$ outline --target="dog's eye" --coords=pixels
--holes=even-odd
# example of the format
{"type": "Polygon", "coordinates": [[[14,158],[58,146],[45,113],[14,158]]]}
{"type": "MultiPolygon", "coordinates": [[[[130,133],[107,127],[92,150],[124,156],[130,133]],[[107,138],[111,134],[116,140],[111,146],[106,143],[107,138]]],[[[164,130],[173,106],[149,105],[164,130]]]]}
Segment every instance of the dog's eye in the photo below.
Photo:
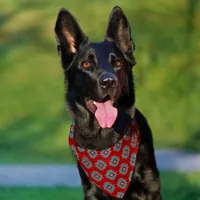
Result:
{"type": "Polygon", "coordinates": [[[87,69],[89,66],[90,65],[88,61],[85,61],[82,63],[82,67],[85,69],[87,69]]]}
{"type": "Polygon", "coordinates": [[[120,68],[122,65],[121,61],[119,60],[118,59],[115,63],[115,67],[118,68],[120,68]]]}

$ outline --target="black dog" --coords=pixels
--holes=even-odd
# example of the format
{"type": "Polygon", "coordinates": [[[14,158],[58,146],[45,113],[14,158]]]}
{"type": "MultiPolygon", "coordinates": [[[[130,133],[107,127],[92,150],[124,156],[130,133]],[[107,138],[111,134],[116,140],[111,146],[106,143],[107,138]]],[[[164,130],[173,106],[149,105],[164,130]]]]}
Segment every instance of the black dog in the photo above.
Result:
{"type": "MultiPolygon", "coordinates": [[[[126,17],[121,8],[115,6],[111,13],[104,41],[99,43],[94,43],[90,42],[81,29],[73,16],[66,9],[61,9],[58,15],[55,27],[56,38],[58,43],[57,48],[61,57],[62,65],[64,69],[66,88],[66,99],[69,110],[75,123],[74,140],[77,145],[76,148],[91,153],[101,152],[105,149],[112,147],[124,138],[132,121],[137,124],[139,132],[139,138],[137,142],[140,144],[136,150],[137,156],[136,163],[134,163],[134,170],[127,188],[124,194],[111,195],[114,189],[118,190],[124,187],[128,179],[122,183],[116,182],[116,184],[111,186],[104,184],[103,188],[96,185],[78,161],[78,167],[81,178],[84,191],[84,200],[109,199],[156,200],[161,200],[159,171],[156,166],[153,143],[152,134],[148,124],[144,116],[134,107],[135,101],[135,97],[132,68],[136,63],[133,54],[135,47],[131,37],[131,33],[130,26],[126,17]],[[105,191],[110,189],[110,193],[105,191]]],[[[95,178],[104,178],[109,179],[104,169],[102,174],[95,174],[95,178]]],[[[116,174],[112,174],[113,181],[116,174]]],[[[77,160],[79,155],[75,153],[77,160]]],[[[105,165],[109,166],[108,161],[105,165]]],[[[103,165],[99,166],[103,169],[103,165]]],[[[93,167],[96,164],[92,163],[93,167]]],[[[89,166],[87,162],[83,161],[89,166]]]]}

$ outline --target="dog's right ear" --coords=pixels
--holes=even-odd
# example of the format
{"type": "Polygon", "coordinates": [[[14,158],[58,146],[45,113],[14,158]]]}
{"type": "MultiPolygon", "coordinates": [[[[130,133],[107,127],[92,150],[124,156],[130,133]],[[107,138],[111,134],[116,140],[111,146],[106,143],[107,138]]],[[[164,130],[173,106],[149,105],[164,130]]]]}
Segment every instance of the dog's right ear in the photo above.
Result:
{"type": "Polygon", "coordinates": [[[64,65],[68,65],[66,66],[63,67],[68,67],[72,61],[74,56],[82,43],[88,41],[87,37],[85,35],[79,26],[77,22],[70,12],[63,8],[62,8],[58,14],[57,20],[55,26],[55,31],[57,43],[57,46],[58,54],[61,55],[62,60],[64,65]]]}

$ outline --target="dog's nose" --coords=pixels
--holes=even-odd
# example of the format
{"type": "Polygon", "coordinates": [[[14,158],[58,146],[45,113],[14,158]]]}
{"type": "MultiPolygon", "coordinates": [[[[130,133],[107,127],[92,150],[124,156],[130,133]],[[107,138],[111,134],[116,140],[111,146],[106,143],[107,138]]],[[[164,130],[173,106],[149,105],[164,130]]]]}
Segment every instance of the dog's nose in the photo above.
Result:
{"type": "Polygon", "coordinates": [[[109,73],[101,75],[100,80],[100,84],[102,88],[106,89],[115,88],[117,85],[117,78],[114,74],[109,73]]]}

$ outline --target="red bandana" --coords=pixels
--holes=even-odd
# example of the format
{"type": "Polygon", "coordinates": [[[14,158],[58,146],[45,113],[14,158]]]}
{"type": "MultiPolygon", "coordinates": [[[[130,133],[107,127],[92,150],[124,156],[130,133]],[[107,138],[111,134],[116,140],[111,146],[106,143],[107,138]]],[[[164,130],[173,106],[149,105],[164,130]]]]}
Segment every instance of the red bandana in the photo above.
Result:
{"type": "Polygon", "coordinates": [[[70,129],[69,140],[69,144],[71,147],[73,153],[77,159],[82,168],[90,180],[92,182],[98,186],[102,190],[106,193],[114,197],[119,198],[123,198],[130,183],[134,170],[135,166],[139,140],[139,132],[135,120],[132,120],[126,132],[122,138],[114,145],[102,150],[95,150],[80,148],[76,143],[74,139],[75,125],[73,121],[70,129]]]}

